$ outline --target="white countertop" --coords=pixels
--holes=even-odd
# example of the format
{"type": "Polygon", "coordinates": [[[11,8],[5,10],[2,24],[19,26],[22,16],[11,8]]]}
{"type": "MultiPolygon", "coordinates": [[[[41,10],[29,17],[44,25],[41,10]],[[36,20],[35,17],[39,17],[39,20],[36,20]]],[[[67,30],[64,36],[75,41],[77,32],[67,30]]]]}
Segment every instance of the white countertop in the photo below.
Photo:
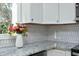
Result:
{"type": "Polygon", "coordinates": [[[24,47],[23,48],[19,48],[19,49],[15,47],[10,47],[0,48],[0,56],[25,56],[33,54],[41,51],[50,49],[54,48],[54,42],[46,40],[44,41],[42,41],[29,44],[24,45],[24,47]]]}
{"type": "Polygon", "coordinates": [[[69,43],[65,42],[58,42],[47,40],[43,40],[45,41],[40,41],[33,43],[29,43],[23,46],[23,48],[19,48],[19,49],[15,47],[8,47],[0,48],[0,56],[27,56],[41,51],[50,49],[54,48],[58,49],[71,50],[71,48],[72,48],[76,45],[78,44],[69,43]],[[55,44],[56,44],[56,45],[55,46],[55,44]]]}

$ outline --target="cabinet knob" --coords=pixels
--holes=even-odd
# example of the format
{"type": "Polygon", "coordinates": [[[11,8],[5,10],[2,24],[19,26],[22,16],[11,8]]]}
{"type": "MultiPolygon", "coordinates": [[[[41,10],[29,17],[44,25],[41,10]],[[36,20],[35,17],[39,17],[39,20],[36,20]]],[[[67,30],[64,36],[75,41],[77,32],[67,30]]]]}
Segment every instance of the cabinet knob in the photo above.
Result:
{"type": "Polygon", "coordinates": [[[31,21],[35,20],[33,19],[32,17],[31,21]]]}
{"type": "Polygon", "coordinates": [[[60,20],[57,20],[57,24],[59,21],[60,20]]]}

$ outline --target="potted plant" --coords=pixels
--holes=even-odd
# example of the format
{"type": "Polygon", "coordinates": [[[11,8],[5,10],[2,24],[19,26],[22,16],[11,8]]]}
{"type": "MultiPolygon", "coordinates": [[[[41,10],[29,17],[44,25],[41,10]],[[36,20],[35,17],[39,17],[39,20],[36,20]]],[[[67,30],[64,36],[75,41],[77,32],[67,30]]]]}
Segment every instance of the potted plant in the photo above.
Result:
{"type": "Polygon", "coordinates": [[[8,26],[8,32],[10,35],[15,34],[16,34],[16,47],[21,48],[19,47],[23,47],[23,36],[27,35],[26,34],[26,32],[28,32],[27,26],[26,25],[18,24],[18,23],[15,25],[12,24],[8,26]]]}

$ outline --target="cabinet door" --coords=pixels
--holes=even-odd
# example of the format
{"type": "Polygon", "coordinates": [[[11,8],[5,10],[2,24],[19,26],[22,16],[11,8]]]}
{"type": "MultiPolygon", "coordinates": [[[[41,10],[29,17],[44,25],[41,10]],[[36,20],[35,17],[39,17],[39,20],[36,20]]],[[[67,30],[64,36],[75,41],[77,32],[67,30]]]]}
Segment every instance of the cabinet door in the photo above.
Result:
{"type": "Polygon", "coordinates": [[[60,19],[60,23],[75,23],[75,3],[59,3],[59,11],[60,19]]]}
{"type": "Polygon", "coordinates": [[[18,3],[17,6],[17,14],[18,22],[21,23],[27,23],[31,21],[30,18],[30,4],[28,3],[18,3]]]}
{"type": "Polygon", "coordinates": [[[43,4],[41,3],[31,3],[31,5],[30,10],[31,8],[30,13],[30,17],[34,23],[41,23],[43,19],[43,4]]]}
{"type": "Polygon", "coordinates": [[[21,9],[22,15],[21,14],[22,18],[21,17],[22,21],[20,22],[25,23],[31,22],[30,15],[30,3],[22,3],[21,9]]]}
{"type": "Polygon", "coordinates": [[[58,19],[59,19],[58,14],[58,3],[44,3],[43,6],[43,18],[44,22],[43,20],[44,23],[52,24],[56,24],[58,19]]]}

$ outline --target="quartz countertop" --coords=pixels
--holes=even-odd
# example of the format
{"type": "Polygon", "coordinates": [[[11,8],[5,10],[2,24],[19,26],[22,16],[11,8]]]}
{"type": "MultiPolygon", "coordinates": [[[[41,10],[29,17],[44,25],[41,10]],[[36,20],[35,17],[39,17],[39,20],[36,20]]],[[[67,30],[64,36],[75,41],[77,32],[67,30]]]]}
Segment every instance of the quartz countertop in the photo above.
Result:
{"type": "Polygon", "coordinates": [[[74,47],[79,44],[77,43],[63,42],[59,41],[58,43],[56,40],[56,47],[54,48],[58,49],[67,50],[72,50],[70,49],[74,47]]]}
{"type": "Polygon", "coordinates": [[[46,50],[53,49],[54,48],[58,49],[71,50],[71,48],[72,48],[78,44],[76,44],[66,42],[58,42],[60,41],[56,42],[58,41],[45,40],[44,41],[40,41],[32,43],[29,43],[25,45],[21,48],[13,47],[8,47],[0,48],[0,56],[27,56],[41,51],[46,50]]]}
{"type": "Polygon", "coordinates": [[[54,48],[54,42],[46,40],[42,41],[37,42],[24,45],[23,48],[10,47],[0,48],[0,56],[27,56],[41,51],[50,49],[54,48]]]}

